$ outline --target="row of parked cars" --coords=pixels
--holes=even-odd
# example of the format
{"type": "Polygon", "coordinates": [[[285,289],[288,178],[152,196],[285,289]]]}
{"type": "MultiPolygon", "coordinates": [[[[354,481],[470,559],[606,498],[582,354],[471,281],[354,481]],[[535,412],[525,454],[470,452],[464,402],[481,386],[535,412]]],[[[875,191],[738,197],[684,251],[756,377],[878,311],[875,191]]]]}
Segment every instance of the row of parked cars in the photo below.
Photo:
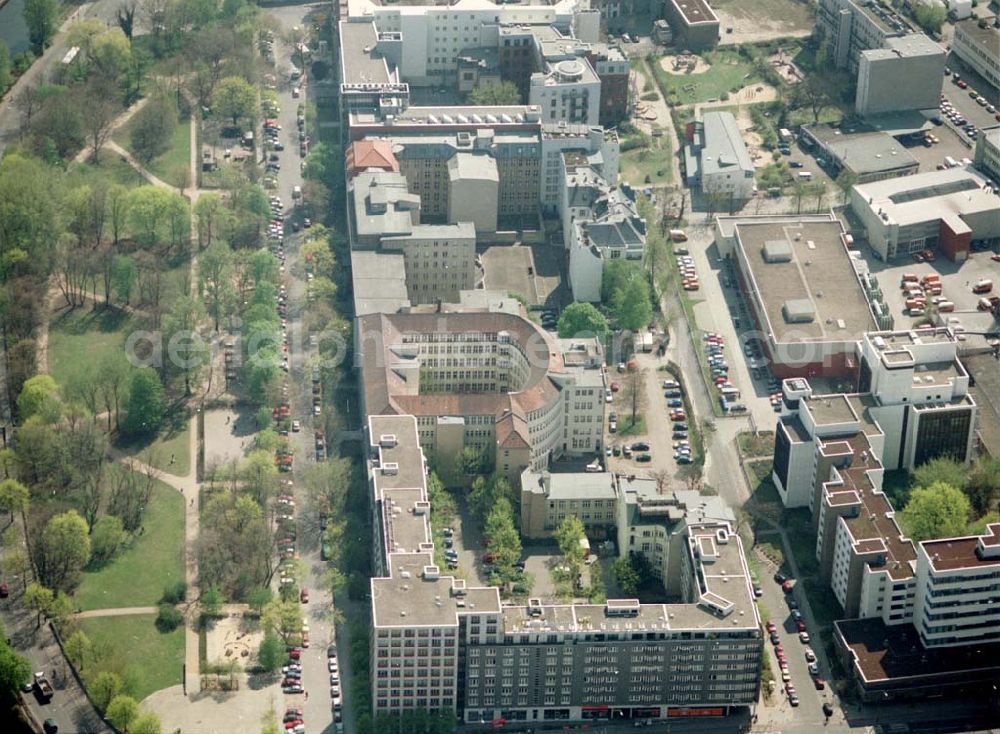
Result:
{"type": "Polygon", "coordinates": [[[692,449],[689,438],[689,428],[686,411],[683,401],[683,388],[679,382],[673,379],[666,379],[662,384],[672,426],[672,441],[673,457],[676,463],[684,465],[692,464],[692,449]]]}
{"type": "Polygon", "coordinates": [[[691,291],[697,291],[700,287],[700,283],[696,267],[693,259],[689,254],[677,254],[676,257],[678,267],[681,277],[682,286],[684,290],[691,291]]]}

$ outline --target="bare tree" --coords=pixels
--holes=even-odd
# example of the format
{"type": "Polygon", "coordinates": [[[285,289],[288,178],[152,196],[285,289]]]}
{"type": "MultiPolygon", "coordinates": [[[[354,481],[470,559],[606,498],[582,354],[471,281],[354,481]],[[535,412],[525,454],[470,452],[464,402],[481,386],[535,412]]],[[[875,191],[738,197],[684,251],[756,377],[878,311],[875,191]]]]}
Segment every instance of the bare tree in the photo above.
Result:
{"type": "Polygon", "coordinates": [[[81,94],[81,104],[82,120],[88,136],[91,147],[91,161],[95,163],[99,161],[100,150],[109,137],[116,119],[122,108],[114,91],[110,89],[109,85],[97,82],[86,85],[81,94]]]}
{"type": "Polygon", "coordinates": [[[14,100],[14,104],[20,112],[22,117],[22,123],[19,128],[20,134],[30,127],[33,115],[40,107],[42,103],[42,98],[39,92],[39,88],[37,84],[33,84],[24,88],[17,96],[14,100]]]}
{"type": "Polygon", "coordinates": [[[630,406],[631,414],[631,424],[635,424],[643,403],[644,371],[636,369],[627,374],[621,388],[622,396],[626,405],[630,406]]]}

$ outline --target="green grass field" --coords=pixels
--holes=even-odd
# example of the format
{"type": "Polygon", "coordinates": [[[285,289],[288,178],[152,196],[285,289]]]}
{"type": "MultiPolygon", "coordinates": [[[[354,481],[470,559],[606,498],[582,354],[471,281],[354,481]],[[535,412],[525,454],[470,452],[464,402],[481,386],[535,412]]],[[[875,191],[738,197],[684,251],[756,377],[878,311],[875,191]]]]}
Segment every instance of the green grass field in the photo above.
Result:
{"type": "Polygon", "coordinates": [[[134,327],[132,317],[123,311],[103,309],[94,312],[88,306],[68,311],[61,312],[50,321],[47,359],[49,372],[59,385],[64,386],[73,378],[76,371],[86,366],[100,364],[106,355],[116,350],[122,350],[127,335],[134,327]]]}
{"type": "Polygon", "coordinates": [[[140,459],[165,472],[177,476],[185,476],[189,473],[191,464],[190,441],[190,421],[187,412],[181,408],[170,411],[165,417],[163,426],[156,438],[129,442],[119,441],[118,447],[140,457],[140,459]]]}
{"type": "Polygon", "coordinates": [[[184,499],[180,492],[162,482],[157,482],[143,520],[145,531],[133,539],[130,546],[103,568],[84,572],[82,582],[75,595],[76,604],[84,610],[156,605],[165,587],[184,579],[184,499]]]}
{"type": "Polygon", "coordinates": [[[120,674],[124,682],[127,692],[140,701],[155,691],[181,683],[185,646],[183,626],[167,634],[159,632],[154,625],[155,615],[135,615],[131,616],[84,619],[80,621],[81,628],[94,644],[95,660],[89,665],[85,665],[83,675],[85,680],[92,680],[100,671],[107,670],[120,674]]]}
{"type": "Polygon", "coordinates": [[[652,137],[650,147],[635,148],[620,155],[621,174],[622,178],[635,186],[670,183],[672,179],[672,152],[667,144],[669,137],[665,136],[652,137]]]}
{"type": "MultiPolygon", "coordinates": [[[[150,172],[162,180],[174,186],[186,186],[190,177],[190,117],[182,115],[171,135],[168,149],[162,154],[153,159],[146,167],[150,172]]],[[[132,120],[117,130],[113,137],[116,142],[127,150],[134,153],[131,144],[131,136],[132,120]]]]}
{"type": "Polygon", "coordinates": [[[665,71],[658,60],[652,64],[658,82],[668,101],[672,99],[682,105],[686,105],[721,99],[723,95],[750,83],[751,65],[733,51],[719,50],[705,53],[703,57],[711,66],[708,70],[697,74],[672,74],[665,71]]]}
{"type": "Polygon", "coordinates": [[[178,124],[174,129],[169,148],[167,152],[153,160],[149,166],[149,170],[159,178],[175,186],[186,186],[190,177],[190,117],[182,117],[178,124]]]}

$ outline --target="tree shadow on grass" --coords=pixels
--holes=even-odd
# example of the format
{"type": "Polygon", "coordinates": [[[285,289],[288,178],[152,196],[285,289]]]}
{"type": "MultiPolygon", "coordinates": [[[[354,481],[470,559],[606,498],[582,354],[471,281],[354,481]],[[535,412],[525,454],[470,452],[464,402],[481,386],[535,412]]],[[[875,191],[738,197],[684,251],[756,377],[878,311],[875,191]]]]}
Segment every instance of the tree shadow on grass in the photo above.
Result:
{"type": "Polygon", "coordinates": [[[67,334],[79,336],[94,332],[111,333],[121,330],[131,317],[127,312],[115,307],[102,307],[95,310],[84,307],[75,308],[62,311],[50,324],[50,329],[60,331],[67,334]]]}

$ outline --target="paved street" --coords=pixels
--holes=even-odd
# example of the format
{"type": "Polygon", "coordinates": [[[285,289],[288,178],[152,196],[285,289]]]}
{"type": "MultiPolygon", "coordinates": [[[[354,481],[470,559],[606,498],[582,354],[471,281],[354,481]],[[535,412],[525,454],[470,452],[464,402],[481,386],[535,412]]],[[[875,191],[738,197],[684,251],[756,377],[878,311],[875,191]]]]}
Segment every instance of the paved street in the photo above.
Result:
{"type": "MultiPolygon", "coordinates": [[[[322,578],[327,565],[320,558],[320,531],[318,517],[304,515],[310,509],[305,501],[300,478],[304,469],[315,461],[314,430],[325,425],[321,417],[314,421],[312,414],[311,368],[318,356],[303,328],[304,313],[307,306],[305,263],[298,258],[302,237],[306,230],[297,235],[288,233],[285,242],[286,261],[285,280],[289,301],[289,394],[293,418],[301,421],[302,431],[291,434],[295,447],[295,470],[299,550],[306,570],[301,585],[310,590],[309,603],[303,606],[303,615],[310,626],[310,647],[302,652],[304,695],[285,695],[279,717],[286,707],[303,707],[306,727],[309,732],[334,732],[330,692],[330,677],[327,667],[327,646],[336,642],[336,632],[331,616],[333,602],[328,588],[322,578]]],[[[277,88],[280,112],[277,118],[282,128],[280,138],[286,149],[280,155],[281,168],[277,175],[277,192],[295,221],[302,222],[302,215],[293,208],[293,188],[302,184],[297,123],[297,105],[305,104],[311,90],[310,81],[305,78],[293,83],[289,77],[292,64],[291,47],[278,40],[275,45],[277,88]],[[294,99],[291,88],[298,85],[303,87],[303,97],[294,99]]],[[[304,25],[309,6],[290,6],[270,10],[285,30],[304,25]]],[[[350,675],[348,656],[345,649],[338,657],[342,689],[350,675]]],[[[345,730],[353,731],[353,720],[348,707],[344,706],[345,730]]]]}

